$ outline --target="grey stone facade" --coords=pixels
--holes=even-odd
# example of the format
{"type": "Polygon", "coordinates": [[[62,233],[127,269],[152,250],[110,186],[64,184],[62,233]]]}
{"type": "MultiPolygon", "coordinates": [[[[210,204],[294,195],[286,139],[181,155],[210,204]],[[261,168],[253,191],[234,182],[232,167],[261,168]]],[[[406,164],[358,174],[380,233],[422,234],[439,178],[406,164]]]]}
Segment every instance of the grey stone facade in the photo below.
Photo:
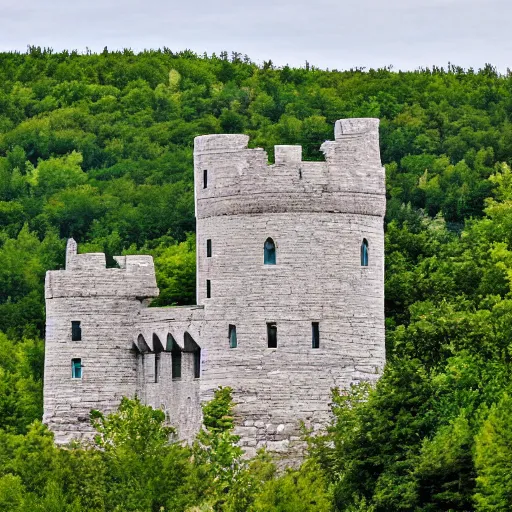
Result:
{"type": "Polygon", "coordinates": [[[297,441],[299,420],[317,430],[328,422],[331,389],[378,378],[385,361],[384,332],[384,245],[383,218],[385,211],[384,170],[380,161],[377,119],[345,119],[335,123],[335,140],[322,144],[326,162],[303,162],[300,146],[275,146],[275,165],[269,165],[263,149],[247,149],[247,135],[213,135],[196,137],[194,151],[197,233],[197,306],[170,308],[147,308],[150,299],[158,295],[152,258],[147,256],[118,257],[119,268],[106,268],[104,254],[77,254],[76,242],[68,242],[65,270],[48,272],[46,280],[47,329],[44,395],[44,419],[60,443],[91,435],[88,417],[90,408],[114,411],[122,396],[140,396],[145,403],[164,409],[182,439],[191,439],[201,426],[201,403],[210,399],[218,386],[232,386],[236,403],[237,431],[249,456],[262,446],[278,452],[289,452],[297,441]],[[270,237],[275,245],[276,264],[264,264],[264,243],[270,237]],[[268,348],[268,329],[277,329],[277,348],[268,348]],[[361,265],[361,247],[365,239],[368,246],[368,266],[361,265]],[[81,340],[72,340],[72,322],[80,322],[81,340]],[[72,360],[80,360],[81,376],[72,378],[72,360]],[[236,348],[230,347],[229,326],[236,326],[236,348]],[[318,323],[318,348],[313,348],[313,323],[318,323]]]}

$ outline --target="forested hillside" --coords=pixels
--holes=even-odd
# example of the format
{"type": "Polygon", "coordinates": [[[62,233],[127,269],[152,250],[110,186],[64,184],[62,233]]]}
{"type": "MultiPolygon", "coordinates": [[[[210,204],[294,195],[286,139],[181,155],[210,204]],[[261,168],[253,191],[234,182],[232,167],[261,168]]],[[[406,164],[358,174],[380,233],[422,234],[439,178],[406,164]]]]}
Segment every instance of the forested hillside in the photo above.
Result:
{"type": "Polygon", "coordinates": [[[110,52],[99,54],[57,53],[33,47],[25,54],[0,53],[0,510],[184,510],[197,504],[203,510],[314,510],[365,511],[512,510],[512,406],[512,172],[512,75],[498,75],[491,65],[477,71],[453,67],[399,73],[388,69],[338,71],[258,65],[236,53],[200,57],[188,51],[110,52]],[[312,443],[310,456],[301,470],[277,478],[264,456],[242,470],[233,470],[238,456],[228,427],[211,426],[201,445],[215,448],[192,453],[173,445],[163,450],[160,417],[129,401],[119,421],[96,420],[105,440],[114,435],[115,451],[61,451],[52,447],[50,437],[38,423],[42,413],[44,310],[44,277],[46,270],[63,267],[65,239],[73,235],[82,251],[104,251],[109,256],[139,252],[154,254],[161,294],[156,305],[191,304],[195,295],[195,253],[192,160],[193,136],[209,133],[248,133],[251,147],[264,147],[272,158],[273,144],[303,144],[305,159],[321,159],[319,144],[332,137],[334,120],[349,117],[381,118],[381,152],[387,175],[386,264],[387,369],[375,390],[362,387],[334,396],[335,419],[330,433],[312,443]],[[147,432],[149,444],[140,451],[125,432],[111,433],[143,415],[153,415],[154,429],[147,432]],[[144,482],[122,467],[146,468],[150,459],[161,480],[146,472],[144,482]],[[164,482],[181,487],[174,498],[160,489],[164,482]],[[219,485],[213,494],[203,487],[205,481],[219,485]]]}

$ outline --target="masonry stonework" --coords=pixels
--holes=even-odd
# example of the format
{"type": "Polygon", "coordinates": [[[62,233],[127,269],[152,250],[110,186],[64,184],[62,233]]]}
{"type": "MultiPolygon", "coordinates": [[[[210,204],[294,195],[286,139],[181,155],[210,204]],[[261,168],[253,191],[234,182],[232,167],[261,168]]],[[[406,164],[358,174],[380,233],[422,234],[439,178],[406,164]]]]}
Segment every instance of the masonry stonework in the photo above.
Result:
{"type": "Polygon", "coordinates": [[[122,396],[139,396],[146,403],[163,409],[183,440],[190,440],[201,427],[201,403],[210,399],[218,386],[233,387],[238,429],[242,446],[250,456],[260,447],[279,452],[290,452],[299,441],[299,422],[318,430],[328,423],[331,388],[345,388],[362,380],[376,381],[385,363],[384,332],[384,232],[385,195],[384,170],[380,161],[377,119],[344,119],[335,123],[335,140],[322,144],[326,162],[302,162],[300,146],[275,146],[275,165],[270,165],[263,149],[247,149],[247,135],[209,135],[196,138],[194,154],[197,233],[197,306],[148,308],[149,301],[158,295],[152,258],[147,256],[116,257],[120,268],[106,268],[104,254],[78,254],[75,241],[68,242],[65,270],[47,272],[46,285],[47,326],[44,399],[44,418],[59,443],[90,436],[89,410],[115,411],[122,396]],[[270,237],[275,245],[276,264],[264,264],[264,243],[270,237]],[[268,348],[268,324],[276,325],[277,348],[268,348]],[[319,348],[312,348],[312,323],[318,323],[319,348]],[[363,239],[368,243],[368,266],[360,264],[363,239]],[[72,341],[72,322],[80,322],[81,340],[72,341]],[[81,360],[81,378],[72,377],[72,360],[81,360]],[[229,326],[236,326],[237,347],[230,347],[229,326]]]}

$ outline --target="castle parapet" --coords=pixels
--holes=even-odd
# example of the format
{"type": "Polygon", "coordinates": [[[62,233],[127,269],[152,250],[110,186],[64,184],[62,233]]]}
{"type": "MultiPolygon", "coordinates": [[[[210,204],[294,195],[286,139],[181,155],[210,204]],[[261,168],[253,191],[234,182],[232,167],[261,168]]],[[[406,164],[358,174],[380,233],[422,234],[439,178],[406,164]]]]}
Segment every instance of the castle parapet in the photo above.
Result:
{"type": "Polygon", "coordinates": [[[375,172],[382,167],[380,158],[379,135],[379,120],[370,118],[339,119],[335,124],[335,141],[327,141],[322,144],[321,149],[324,153],[328,167],[328,177],[331,190],[359,190],[372,193],[384,188],[384,172],[375,172]]]}
{"type": "Polygon", "coordinates": [[[194,151],[195,155],[200,155],[204,153],[225,153],[242,151],[248,148],[249,135],[237,134],[214,134],[212,135],[206,135],[195,137],[194,144],[194,151]]]}
{"type": "Polygon", "coordinates": [[[146,255],[138,255],[118,256],[114,257],[120,268],[106,268],[106,258],[104,253],[93,253],[77,254],[76,242],[71,238],[67,243],[66,258],[66,270],[47,271],[45,285],[45,298],[74,297],[107,297],[111,296],[142,299],[158,297],[159,292],[156,281],[153,257],[146,255]]]}
{"type": "Polygon", "coordinates": [[[275,165],[269,165],[267,153],[262,148],[248,149],[248,135],[213,135],[196,137],[194,150],[196,199],[196,218],[247,213],[310,212],[335,212],[382,216],[385,210],[385,173],[380,160],[378,119],[363,118],[338,120],[335,125],[335,140],[326,142],[320,147],[325,156],[325,162],[302,161],[302,147],[298,145],[275,145],[275,165]]]}

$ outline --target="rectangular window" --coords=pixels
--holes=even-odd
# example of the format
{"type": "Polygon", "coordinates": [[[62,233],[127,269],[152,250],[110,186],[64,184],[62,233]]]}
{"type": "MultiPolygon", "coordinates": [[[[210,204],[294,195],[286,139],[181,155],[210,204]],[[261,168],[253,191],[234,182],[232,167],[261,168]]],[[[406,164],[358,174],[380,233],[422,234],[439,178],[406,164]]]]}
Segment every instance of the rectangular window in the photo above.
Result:
{"type": "Polygon", "coordinates": [[[206,282],[206,298],[211,298],[211,282],[212,281],[208,280],[206,282]]]}
{"type": "Polygon", "coordinates": [[[277,328],[276,323],[267,323],[267,338],[268,348],[277,348],[277,328]]]}
{"type": "Polygon", "coordinates": [[[155,361],[154,359],[155,364],[154,371],[155,379],[155,383],[158,383],[159,379],[160,367],[160,358],[161,354],[159,353],[155,353],[155,361]]]}
{"type": "Polygon", "coordinates": [[[171,353],[172,362],[172,366],[171,370],[172,374],[172,379],[177,379],[181,378],[182,359],[182,355],[181,350],[177,349],[173,349],[171,353]]]}
{"type": "Polygon", "coordinates": [[[81,325],[80,321],[72,321],[72,341],[81,341],[82,337],[81,329],[81,325]]]}
{"type": "Polygon", "coordinates": [[[203,188],[206,189],[208,184],[208,178],[207,173],[209,172],[205,169],[203,172],[203,188]]]}
{"type": "Polygon", "coordinates": [[[228,335],[229,339],[229,344],[230,348],[236,348],[237,346],[237,341],[236,326],[230,324],[229,327],[228,335]]]}
{"type": "Polygon", "coordinates": [[[212,255],[212,243],[211,239],[207,239],[207,257],[211,257],[212,255]]]}
{"type": "Polygon", "coordinates": [[[194,353],[194,378],[200,378],[200,371],[201,355],[201,351],[199,347],[194,353]]]}
{"type": "Polygon", "coordinates": [[[81,359],[77,358],[78,359],[72,359],[72,378],[77,379],[81,379],[82,377],[82,368],[81,359]]]}
{"type": "Polygon", "coordinates": [[[312,348],[317,349],[315,348],[319,348],[319,322],[312,322],[312,348]]]}

